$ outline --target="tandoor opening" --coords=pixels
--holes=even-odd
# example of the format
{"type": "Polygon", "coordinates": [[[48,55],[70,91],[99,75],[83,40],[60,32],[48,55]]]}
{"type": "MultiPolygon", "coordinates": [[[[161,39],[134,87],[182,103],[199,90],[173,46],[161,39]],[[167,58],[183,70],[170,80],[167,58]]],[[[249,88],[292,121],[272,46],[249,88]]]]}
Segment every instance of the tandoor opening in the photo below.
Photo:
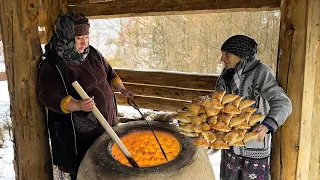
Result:
{"type": "MultiPolygon", "coordinates": [[[[162,148],[165,153],[168,160],[167,161],[162,152],[158,143],[155,138],[153,134],[150,130],[145,130],[137,132],[137,131],[130,132],[121,138],[122,141],[139,166],[140,167],[146,167],[155,166],[166,163],[173,160],[180,154],[181,148],[179,141],[176,137],[167,132],[159,131],[154,131],[155,134],[162,148]]],[[[128,166],[132,166],[130,164],[116,143],[115,145],[114,143],[111,149],[113,157],[119,162],[128,166]]]]}

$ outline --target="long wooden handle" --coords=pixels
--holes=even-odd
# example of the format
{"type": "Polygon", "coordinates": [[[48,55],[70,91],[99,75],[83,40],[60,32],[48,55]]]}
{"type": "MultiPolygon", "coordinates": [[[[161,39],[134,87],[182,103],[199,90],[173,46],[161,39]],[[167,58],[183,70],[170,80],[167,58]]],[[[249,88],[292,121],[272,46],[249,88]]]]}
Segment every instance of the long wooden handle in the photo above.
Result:
{"type": "MultiPolygon", "coordinates": [[[[119,147],[123,153],[126,157],[133,167],[139,167],[133,158],[130,153],[124,145],[118,136],[114,131],[110,125],[108,123],[96,106],[95,105],[92,111],[93,113],[110,136],[113,140],[119,147]]],[[[73,81],[72,85],[81,97],[83,99],[88,99],[89,97],[77,81],[73,81]]]]}

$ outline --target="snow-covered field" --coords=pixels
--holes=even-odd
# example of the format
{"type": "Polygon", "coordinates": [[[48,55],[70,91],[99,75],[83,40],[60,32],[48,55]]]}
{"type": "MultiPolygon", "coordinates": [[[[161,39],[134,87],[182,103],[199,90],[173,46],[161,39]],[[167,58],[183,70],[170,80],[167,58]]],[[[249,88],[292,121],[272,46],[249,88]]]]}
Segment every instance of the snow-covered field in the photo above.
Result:
{"type": "MultiPolygon", "coordinates": [[[[15,178],[14,170],[13,165],[13,144],[11,140],[11,138],[8,131],[5,131],[5,138],[4,145],[0,150],[0,180],[14,180],[15,178]]],[[[0,124],[5,124],[10,122],[10,118],[9,113],[10,112],[9,108],[10,100],[9,102],[9,97],[7,81],[0,81],[0,124]]]]}
{"type": "MultiPolygon", "coordinates": [[[[13,160],[14,156],[13,149],[13,144],[11,140],[11,138],[8,132],[9,131],[6,131],[5,136],[4,147],[0,149],[0,180],[13,180],[15,179],[15,175],[13,165],[13,160]]],[[[8,90],[7,85],[7,81],[0,81],[0,123],[4,124],[9,121],[10,123],[9,108],[9,103],[10,105],[8,90]]],[[[220,179],[219,167],[220,163],[220,151],[209,155],[209,158],[213,169],[217,180],[220,179]]],[[[138,112],[134,109],[131,107],[123,106],[119,106],[118,110],[123,116],[128,117],[128,116],[133,117],[140,117],[138,112]]],[[[151,110],[142,109],[142,113],[146,113],[151,110]]]]}

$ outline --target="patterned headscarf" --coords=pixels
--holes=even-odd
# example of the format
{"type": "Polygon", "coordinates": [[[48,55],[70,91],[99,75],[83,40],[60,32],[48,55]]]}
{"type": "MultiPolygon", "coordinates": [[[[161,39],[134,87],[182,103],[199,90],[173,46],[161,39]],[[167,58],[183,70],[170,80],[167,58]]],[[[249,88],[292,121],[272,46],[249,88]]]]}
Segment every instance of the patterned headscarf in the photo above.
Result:
{"type": "Polygon", "coordinates": [[[233,54],[241,58],[241,61],[236,65],[235,69],[231,71],[226,69],[224,69],[219,79],[217,83],[221,85],[221,84],[225,84],[226,79],[223,78],[231,75],[228,75],[228,73],[233,73],[232,78],[230,82],[231,89],[229,93],[235,93],[237,94],[240,87],[241,77],[243,71],[248,61],[249,61],[256,58],[255,57],[257,53],[257,47],[258,45],[255,40],[245,35],[236,35],[227,39],[223,44],[221,48],[221,51],[225,51],[233,54]]]}
{"type": "MultiPolygon", "coordinates": [[[[47,57],[50,52],[54,50],[58,55],[58,56],[62,58],[65,63],[70,64],[81,64],[82,62],[86,57],[89,53],[90,49],[89,50],[89,46],[85,49],[83,53],[79,53],[76,48],[75,39],[75,17],[76,17],[80,16],[74,13],[65,13],[60,15],[59,15],[56,21],[56,31],[51,37],[49,41],[45,46],[45,52],[44,56],[47,57]]],[[[87,18],[85,18],[82,14],[83,18],[82,22],[87,23],[85,24],[89,25],[87,18]]]]}

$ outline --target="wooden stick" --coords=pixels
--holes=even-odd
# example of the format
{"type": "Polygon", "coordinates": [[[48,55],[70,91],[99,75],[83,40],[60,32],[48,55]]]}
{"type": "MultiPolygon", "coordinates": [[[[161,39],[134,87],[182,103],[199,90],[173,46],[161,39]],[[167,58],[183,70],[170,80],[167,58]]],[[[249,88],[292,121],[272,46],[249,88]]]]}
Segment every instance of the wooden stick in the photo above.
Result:
{"type": "MultiPolygon", "coordinates": [[[[139,167],[138,165],[133,158],[130,153],[124,145],[118,136],[114,131],[110,125],[108,123],[96,106],[95,105],[92,111],[93,113],[110,136],[113,140],[119,147],[130,163],[133,167],[139,167]]],[[[72,85],[81,97],[83,99],[88,99],[89,97],[77,81],[73,81],[72,85]]]]}

